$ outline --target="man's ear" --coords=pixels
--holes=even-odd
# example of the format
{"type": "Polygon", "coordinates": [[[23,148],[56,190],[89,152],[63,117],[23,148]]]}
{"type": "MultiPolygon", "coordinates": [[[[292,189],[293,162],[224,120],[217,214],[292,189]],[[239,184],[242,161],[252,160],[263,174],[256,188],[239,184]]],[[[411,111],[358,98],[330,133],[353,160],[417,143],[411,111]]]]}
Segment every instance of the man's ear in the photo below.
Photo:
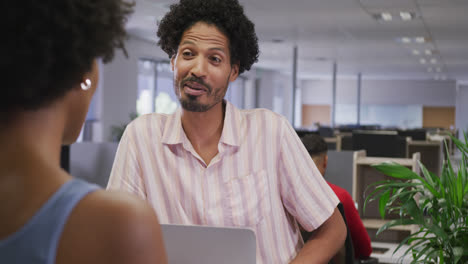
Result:
{"type": "Polygon", "coordinates": [[[174,71],[174,63],[176,56],[176,54],[174,54],[171,58],[170,60],[171,70],[174,71]]]}
{"type": "Polygon", "coordinates": [[[325,155],[324,157],[323,164],[324,170],[326,170],[328,163],[328,155],[325,155]]]}
{"type": "Polygon", "coordinates": [[[239,64],[237,63],[231,65],[231,71],[229,81],[232,82],[236,80],[239,74],[239,64]]]}

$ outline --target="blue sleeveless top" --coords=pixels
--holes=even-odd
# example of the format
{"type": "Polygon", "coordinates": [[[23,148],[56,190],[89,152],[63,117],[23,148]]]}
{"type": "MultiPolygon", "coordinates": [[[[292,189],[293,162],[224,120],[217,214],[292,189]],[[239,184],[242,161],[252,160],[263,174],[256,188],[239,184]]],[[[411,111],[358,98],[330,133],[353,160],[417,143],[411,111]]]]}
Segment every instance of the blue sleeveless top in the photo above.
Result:
{"type": "Polygon", "coordinates": [[[0,241],[0,263],[11,264],[30,264],[51,264],[55,263],[58,244],[64,227],[71,212],[81,199],[91,192],[100,188],[96,185],[90,184],[82,180],[76,179],[72,179],[62,185],[25,225],[15,233],[0,241]]]}

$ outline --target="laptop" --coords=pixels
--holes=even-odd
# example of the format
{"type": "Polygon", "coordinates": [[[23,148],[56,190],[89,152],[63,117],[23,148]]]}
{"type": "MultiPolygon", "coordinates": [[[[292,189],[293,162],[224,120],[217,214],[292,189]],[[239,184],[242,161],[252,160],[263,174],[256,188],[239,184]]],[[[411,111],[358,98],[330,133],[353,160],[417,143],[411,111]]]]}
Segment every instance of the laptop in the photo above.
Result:
{"type": "Polygon", "coordinates": [[[256,240],[255,233],[250,229],[230,227],[213,227],[190,225],[161,224],[162,231],[169,264],[256,264],[256,240]]]}

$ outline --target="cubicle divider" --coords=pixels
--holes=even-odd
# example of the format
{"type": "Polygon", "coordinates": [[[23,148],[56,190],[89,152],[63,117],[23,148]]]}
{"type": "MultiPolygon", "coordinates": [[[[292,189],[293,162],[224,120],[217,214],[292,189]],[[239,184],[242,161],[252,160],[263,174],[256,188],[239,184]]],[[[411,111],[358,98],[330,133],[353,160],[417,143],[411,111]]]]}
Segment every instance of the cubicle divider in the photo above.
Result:
{"type": "Polygon", "coordinates": [[[85,142],[81,143],[76,143],[70,146],[70,160],[69,164],[70,168],[70,174],[75,177],[83,179],[89,182],[97,184],[104,188],[106,187],[112,167],[118,144],[113,142],[98,143],[92,142],[85,142]]]}
{"type": "Polygon", "coordinates": [[[328,164],[327,169],[325,175],[325,179],[331,183],[339,186],[347,190],[351,195],[352,191],[353,164],[353,155],[354,151],[336,151],[332,150],[328,152],[328,164]]]}

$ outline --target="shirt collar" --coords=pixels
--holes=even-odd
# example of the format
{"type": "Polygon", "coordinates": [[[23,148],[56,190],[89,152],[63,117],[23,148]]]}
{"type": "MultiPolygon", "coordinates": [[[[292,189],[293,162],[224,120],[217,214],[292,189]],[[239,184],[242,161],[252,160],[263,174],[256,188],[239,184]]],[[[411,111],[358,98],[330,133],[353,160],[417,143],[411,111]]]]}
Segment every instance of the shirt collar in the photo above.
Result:
{"type": "MultiPolygon", "coordinates": [[[[224,100],[226,105],[223,130],[221,135],[220,142],[228,145],[235,146],[240,146],[240,137],[241,127],[243,119],[240,110],[238,109],[228,101],[224,100]]],[[[168,119],[161,139],[163,144],[182,144],[187,137],[186,136],[181,123],[181,111],[180,106],[174,114],[168,116],[168,119]]]]}
{"type": "Polygon", "coordinates": [[[183,143],[183,139],[182,135],[185,135],[185,131],[184,133],[181,122],[181,110],[179,106],[174,114],[168,115],[168,119],[165,126],[162,136],[161,140],[163,144],[179,144],[183,143]]]}
{"type": "Polygon", "coordinates": [[[233,104],[225,100],[226,104],[226,107],[224,121],[223,131],[221,135],[220,142],[228,145],[235,146],[240,146],[240,139],[241,135],[240,135],[242,123],[242,116],[240,110],[236,108],[233,104]]]}

